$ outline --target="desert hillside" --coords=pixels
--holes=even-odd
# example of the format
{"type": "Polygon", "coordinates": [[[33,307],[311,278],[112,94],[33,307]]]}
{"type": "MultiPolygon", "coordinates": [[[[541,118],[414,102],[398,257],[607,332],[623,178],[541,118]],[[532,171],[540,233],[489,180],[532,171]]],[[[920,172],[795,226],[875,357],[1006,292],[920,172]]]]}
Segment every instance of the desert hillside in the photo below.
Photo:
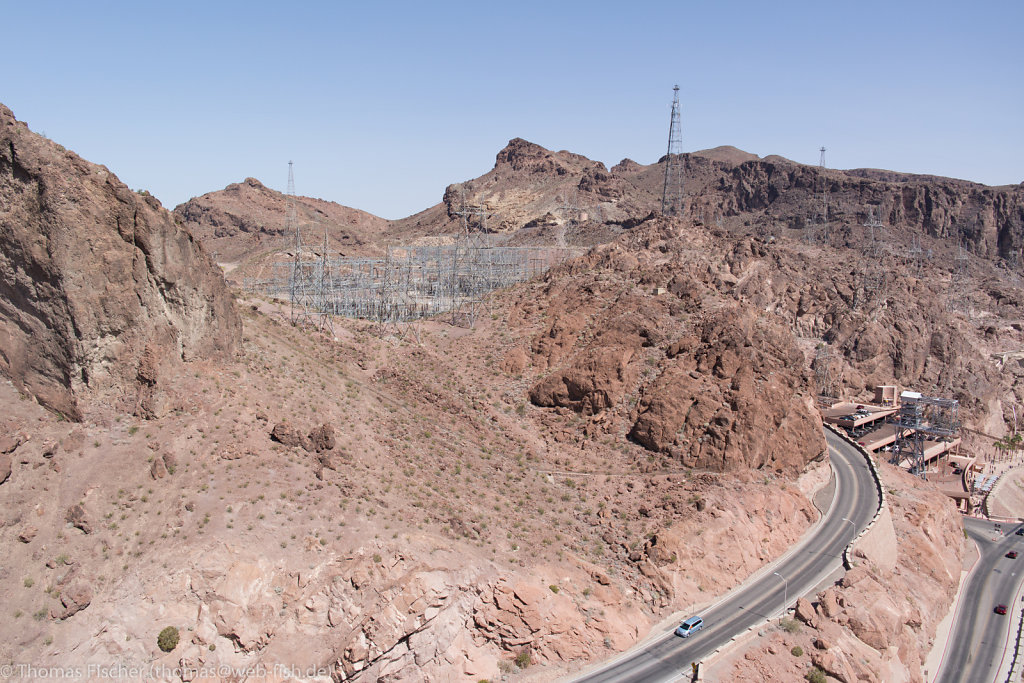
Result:
{"type": "MultiPolygon", "coordinates": [[[[294,243],[294,237],[286,228],[289,200],[288,196],[268,188],[255,178],[246,178],[243,182],[230,184],[224,189],[194,198],[174,209],[175,220],[204,244],[220,263],[235,263],[274,249],[290,249],[294,243]]],[[[368,213],[316,198],[297,196],[294,200],[296,222],[315,247],[322,245],[325,229],[329,239],[340,254],[353,256],[374,251],[378,238],[386,226],[386,221],[368,213]]]]}
{"type": "MultiPolygon", "coordinates": [[[[835,392],[862,398],[879,382],[926,388],[960,398],[969,427],[1000,436],[1024,385],[992,355],[1024,344],[1021,289],[1008,260],[1021,238],[1020,188],[985,188],[960,181],[821,170],[723,147],[687,156],[691,214],[677,218],[658,215],[660,165],[603,164],[514,139],[483,177],[450,186],[440,205],[391,224],[357,211],[298,197],[299,214],[327,228],[340,256],[372,256],[389,244],[454,238],[463,205],[485,205],[488,230],[505,244],[570,244],[576,254],[542,275],[487,295],[473,328],[453,326],[442,317],[389,326],[337,317],[329,335],[290,324],[283,300],[229,288],[207,254],[214,249],[244,272],[287,256],[286,199],[252,179],[191,201],[170,214],[97,167],[37,135],[3,109],[5,145],[0,146],[0,199],[3,257],[0,321],[7,332],[0,400],[0,541],[4,548],[0,661],[109,666],[111,660],[184,667],[183,681],[200,666],[261,667],[278,679],[418,681],[548,680],[624,651],[677,612],[705,606],[790,548],[818,519],[832,492],[817,400],[822,378],[813,361],[827,347],[835,392]],[[829,180],[837,211],[833,241],[809,244],[800,237],[819,180],[829,180]],[[873,204],[892,231],[885,271],[870,288],[862,210],[873,204]],[[967,311],[945,305],[956,273],[940,247],[951,234],[965,238],[972,268],[964,286],[967,311]],[[897,250],[915,237],[934,254],[920,266],[897,250]]],[[[825,639],[845,653],[818,663],[839,677],[887,670],[878,680],[918,680],[921,657],[951,599],[963,536],[954,506],[927,483],[886,470],[891,501],[882,543],[810,612],[799,637],[769,635],[768,649],[825,639]]],[[[723,670],[749,672],[741,662],[723,664],[723,670]]]]}

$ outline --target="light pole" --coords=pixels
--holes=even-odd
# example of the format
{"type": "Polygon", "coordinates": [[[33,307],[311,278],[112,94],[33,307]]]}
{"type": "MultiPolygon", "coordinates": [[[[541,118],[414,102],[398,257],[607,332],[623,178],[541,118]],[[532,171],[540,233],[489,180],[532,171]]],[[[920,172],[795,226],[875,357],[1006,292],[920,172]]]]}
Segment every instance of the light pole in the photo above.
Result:
{"type": "Polygon", "coordinates": [[[784,581],[784,601],[782,615],[784,619],[788,603],[788,580],[778,572],[771,572],[780,578],[784,581]]]}

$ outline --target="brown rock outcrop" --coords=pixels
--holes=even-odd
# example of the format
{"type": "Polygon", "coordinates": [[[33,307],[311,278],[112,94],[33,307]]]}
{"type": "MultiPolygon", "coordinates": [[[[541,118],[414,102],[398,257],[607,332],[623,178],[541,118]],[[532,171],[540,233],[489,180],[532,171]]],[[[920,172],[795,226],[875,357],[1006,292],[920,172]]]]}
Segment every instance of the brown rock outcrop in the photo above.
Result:
{"type": "Polygon", "coordinates": [[[317,453],[334,450],[336,443],[334,428],[331,424],[322,424],[311,431],[308,436],[308,441],[313,451],[317,453]]]}
{"type": "Polygon", "coordinates": [[[294,447],[301,446],[305,443],[305,437],[293,426],[284,422],[275,425],[272,430],[270,435],[271,439],[280,443],[286,446],[294,447]]]}
{"type": "Polygon", "coordinates": [[[792,335],[781,327],[759,320],[754,310],[728,309],[710,315],[700,327],[698,341],[674,347],[675,354],[661,376],[645,391],[639,405],[639,415],[629,436],[653,451],[670,452],[689,466],[723,470],[741,463],[750,467],[799,468],[824,453],[824,444],[814,414],[814,406],[803,377],[803,357],[793,344],[792,335]]]}
{"type": "Polygon", "coordinates": [[[0,371],[50,409],[74,418],[82,416],[85,398],[134,396],[141,369],[144,383],[156,369],[142,364],[148,347],[161,364],[218,356],[232,350],[241,327],[222,277],[188,232],[181,229],[153,196],[132,192],[105,168],[91,164],[35,133],[0,104],[0,336],[0,371]]]}
{"type": "Polygon", "coordinates": [[[153,479],[161,479],[167,475],[168,473],[166,465],[163,459],[159,457],[155,457],[152,462],[150,473],[153,479]]]}
{"type": "Polygon", "coordinates": [[[92,533],[92,525],[82,504],[76,504],[68,509],[65,518],[68,523],[87,534],[92,533]]]}
{"type": "Polygon", "coordinates": [[[810,602],[805,598],[802,597],[797,600],[794,613],[795,618],[805,623],[810,624],[813,622],[815,615],[814,609],[810,602]]]}
{"type": "Polygon", "coordinates": [[[60,599],[62,607],[54,607],[50,609],[50,617],[54,619],[66,619],[84,609],[91,603],[92,597],[92,591],[85,583],[79,582],[73,584],[61,592],[60,599]]]}

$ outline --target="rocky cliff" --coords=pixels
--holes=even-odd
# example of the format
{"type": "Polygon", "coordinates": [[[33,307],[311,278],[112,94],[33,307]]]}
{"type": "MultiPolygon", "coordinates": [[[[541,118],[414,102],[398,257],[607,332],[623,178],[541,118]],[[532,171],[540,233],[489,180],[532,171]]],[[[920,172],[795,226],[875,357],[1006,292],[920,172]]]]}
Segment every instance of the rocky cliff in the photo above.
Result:
{"type": "MultiPolygon", "coordinates": [[[[684,154],[687,218],[717,224],[733,232],[799,232],[821,221],[821,191],[828,189],[831,242],[838,246],[862,246],[869,212],[889,229],[896,245],[909,246],[916,237],[924,239],[923,247],[946,257],[961,242],[976,256],[1019,263],[1024,240],[1024,184],[994,188],[963,180],[869,169],[839,170],[803,165],[775,155],[762,158],[728,146],[684,154]]],[[[536,230],[544,225],[561,226],[575,216],[582,228],[568,237],[570,243],[588,244],[617,227],[628,227],[652,211],[660,210],[665,158],[654,164],[642,165],[627,159],[609,169],[603,164],[566,151],[554,152],[516,137],[497,154],[494,168],[481,177],[449,186],[439,206],[393,224],[391,230],[428,234],[453,230],[462,203],[486,206],[491,213],[487,229],[500,233],[534,228],[534,240],[553,239],[553,231],[536,230]]]]}
{"type": "Polygon", "coordinates": [[[710,232],[673,219],[654,218],[608,244],[596,247],[583,257],[550,271],[544,291],[518,307],[525,321],[540,312],[548,322],[543,332],[533,338],[523,360],[523,374],[535,381],[528,394],[534,405],[572,410],[600,425],[600,431],[618,434],[690,467],[720,471],[751,469],[799,471],[825,451],[806,358],[787,322],[736,295],[737,280],[730,272],[727,260],[713,249],[722,243],[710,232]]]}
{"type": "Polygon", "coordinates": [[[232,350],[241,328],[222,277],[190,234],[177,225],[154,197],[131,191],[105,168],[88,162],[32,131],[0,104],[0,370],[20,388],[51,409],[71,417],[80,417],[89,398],[111,399],[131,409],[142,401],[141,411],[158,410],[151,391],[166,364],[197,357],[214,357],[232,350]]]}

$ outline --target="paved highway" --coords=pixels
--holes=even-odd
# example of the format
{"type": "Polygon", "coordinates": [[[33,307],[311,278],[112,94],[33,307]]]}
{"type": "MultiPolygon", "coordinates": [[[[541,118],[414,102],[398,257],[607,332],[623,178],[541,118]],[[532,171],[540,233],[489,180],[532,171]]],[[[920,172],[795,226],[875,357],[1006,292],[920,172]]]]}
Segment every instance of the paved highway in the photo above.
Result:
{"type": "Polygon", "coordinates": [[[1003,524],[1000,529],[992,522],[965,517],[965,527],[969,536],[977,542],[980,552],[980,557],[963,587],[958,614],[951,630],[943,659],[936,680],[941,683],[982,682],[994,682],[1004,655],[1011,657],[1007,650],[1008,639],[1014,636],[1017,629],[1010,630],[1016,617],[1015,598],[1024,576],[1024,536],[1018,536],[1014,533],[1020,524],[1003,524]],[[997,604],[1005,604],[1009,607],[1007,615],[996,614],[994,610],[997,604]],[[1015,550],[1021,554],[1018,559],[1005,558],[1005,553],[1015,550]]]}
{"type": "Polygon", "coordinates": [[[863,457],[854,447],[826,430],[831,460],[836,477],[836,494],[832,505],[814,532],[770,572],[700,614],[705,620],[705,628],[685,640],[669,631],[643,648],[577,680],[590,683],[670,681],[691,673],[691,663],[699,661],[753,625],[782,613],[784,600],[792,605],[798,597],[806,594],[842,564],[842,549],[869,523],[878,508],[878,494],[872,475],[863,457]]]}

